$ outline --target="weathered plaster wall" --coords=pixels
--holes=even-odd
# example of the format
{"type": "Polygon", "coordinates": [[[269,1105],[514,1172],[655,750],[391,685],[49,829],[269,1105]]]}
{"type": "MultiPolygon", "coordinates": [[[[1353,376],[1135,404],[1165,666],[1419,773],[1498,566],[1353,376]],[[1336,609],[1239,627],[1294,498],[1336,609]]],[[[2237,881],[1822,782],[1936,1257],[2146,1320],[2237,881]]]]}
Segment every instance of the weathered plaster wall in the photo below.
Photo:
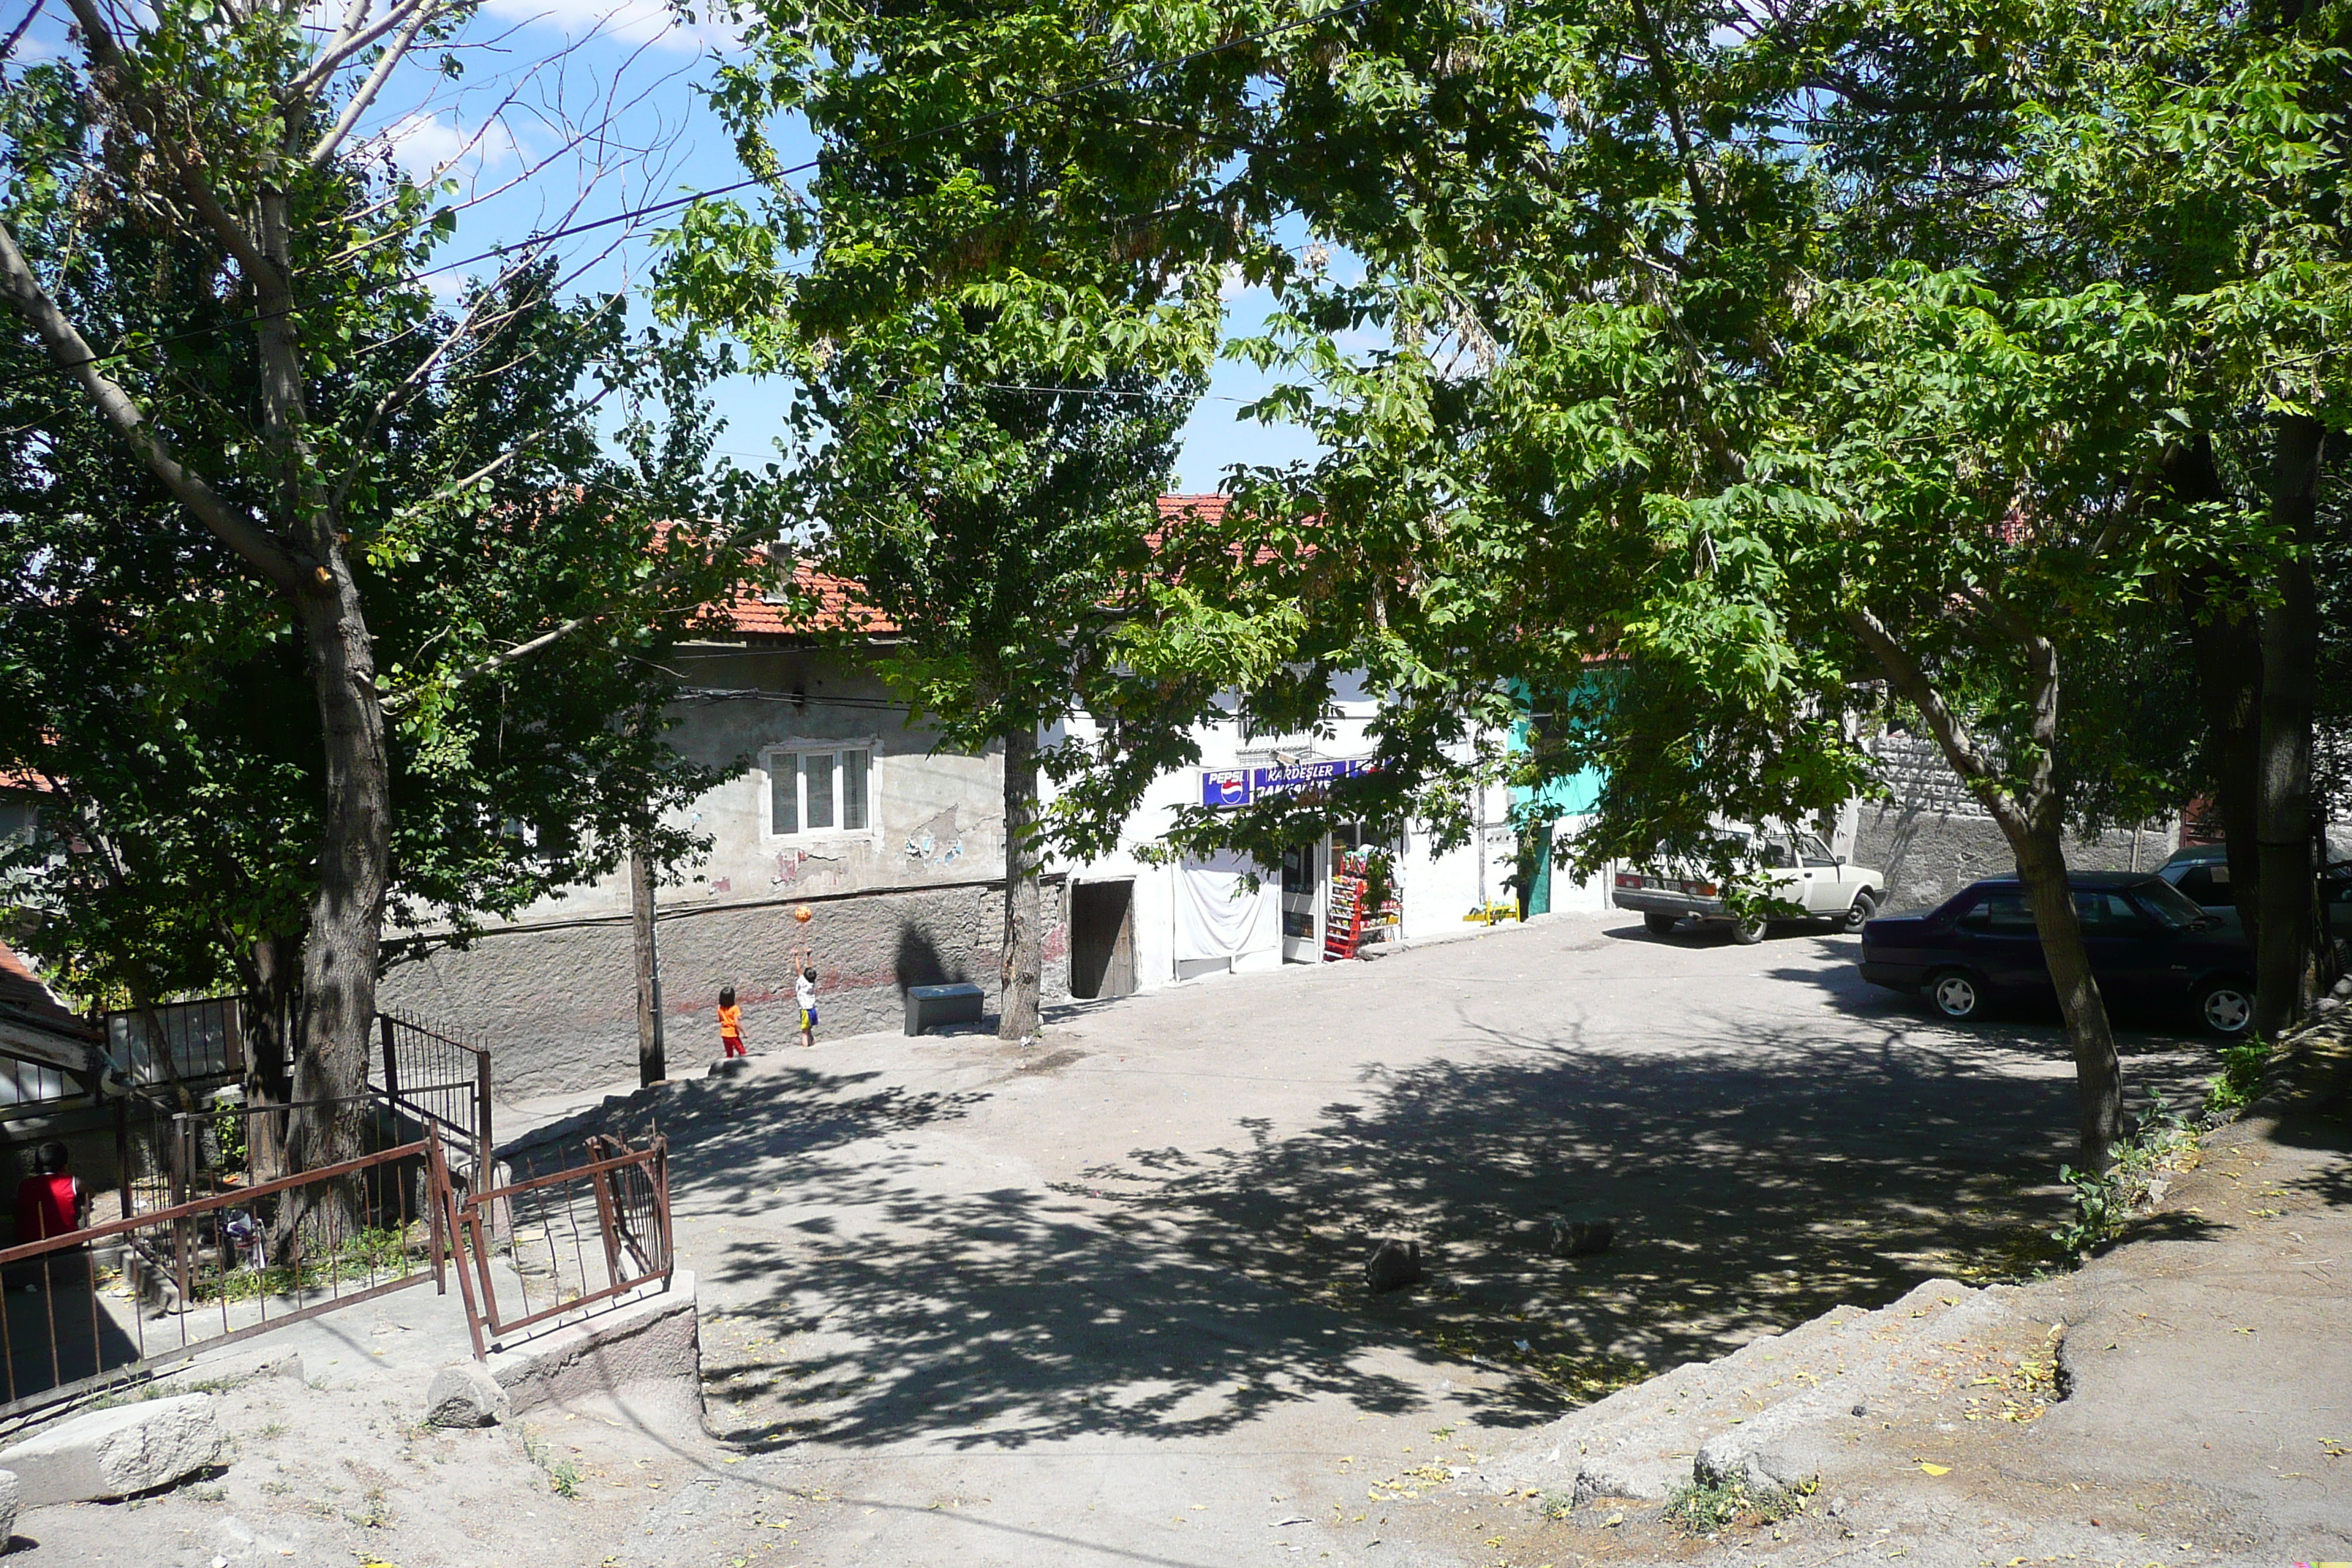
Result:
{"type": "MultiPolygon", "coordinates": [[[[830,651],[707,645],[679,652],[688,694],[666,738],[683,756],[732,774],[672,819],[712,841],[704,859],[682,868],[678,884],[663,889],[662,901],[748,902],[898,888],[954,885],[1003,875],[1002,754],[934,753],[935,731],[907,726],[907,712],[877,676],[830,651]],[[872,824],[865,832],[828,831],[780,837],[770,832],[768,753],[772,747],[817,750],[845,744],[872,745],[872,824]]],[[[630,900],[625,876],[615,875],[525,910],[519,924],[625,914],[630,900]]]]}
{"type": "MultiPolygon", "coordinates": [[[[2014,873],[2014,857],[1999,827],[1959,784],[1932,741],[1900,734],[1883,737],[1874,745],[1881,773],[1895,798],[1890,802],[1862,802],[1856,807],[1850,858],[1885,872],[1889,894],[1881,906],[1888,913],[1934,907],[1975,879],[2014,873]]],[[[2142,828],[2114,830],[2094,837],[2067,834],[2063,842],[2069,865],[2075,869],[2152,869],[2164,862],[2179,846],[2179,823],[2169,821],[2142,828]]]]}
{"type": "MultiPolygon", "coordinates": [[[[755,1051],[793,1047],[797,1023],[791,980],[792,953],[804,942],[814,947],[819,973],[820,1039],[901,1026],[905,986],[953,980],[980,984],[994,1005],[1003,922],[1002,883],[968,880],[959,885],[755,901],[708,902],[674,908],[666,893],[657,923],[669,1069],[675,1077],[697,1072],[719,1053],[714,1009],[722,985],[737,988],[747,1041],[755,1051]],[[791,919],[794,901],[806,901],[813,918],[805,926],[791,919]]],[[[503,1098],[522,1098],[614,1083],[635,1074],[637,1049],[630,926],[625,917],[500,928],[461,952],[445,952],[391,972],[383,984],[384,1005],[447,1023],[490,1041],[495,1089],[503,1098]]],[[[1067,995],[1066,900],[1058,878],[1047,885],[1045,995],[1055,1001],[1067,995]]]]}

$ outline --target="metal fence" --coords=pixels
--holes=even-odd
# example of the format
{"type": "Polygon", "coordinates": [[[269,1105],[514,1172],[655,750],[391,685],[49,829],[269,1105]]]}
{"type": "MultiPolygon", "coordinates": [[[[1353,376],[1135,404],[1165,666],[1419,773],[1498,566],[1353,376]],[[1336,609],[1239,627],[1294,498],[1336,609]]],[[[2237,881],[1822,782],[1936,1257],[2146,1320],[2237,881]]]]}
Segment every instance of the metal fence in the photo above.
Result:
{"type": "MultiPolygon", "coordinates": [[[[338,1115],[354,1129],[356,1142],[345,1144],[364,1155],[417,1142],[425,1125],[376,1093],[288,1106],[216,1097],[192,1111],[179,1110],[179,1101],[133,1090],[118,1106],[118,1141],[124,1175],[125,1215],[149,1215],[200,1198],[244,1191],[289,1174],[286,1151],[290,1121],[298,1112],[315,1117],[338,1115]]],[[[420,1185],[411,1207],[421,1215],[424,1200],[420,1185]]]]}
{"type": "Polygon", "coordinates": [[[588,1140],[585,1163],[459,1195],[445,1180],[437,1187],[446,1193],[459,1283],[477,1356],[485,1357],[493,1340],[670,1276],[674,1264],[665,1140],[656,1135],[641,1148],[602,1135],[588,1140]],[[496,1267],[501,1252],[508,1267],[496,1267]]]}
{"type": "Polygon", "coordinates": [[[209,1194],[61,1236],[0,1249],[0,1356],[5,1362],[4,1416],[75,1395],[134,1371],[176,1361],[327,1311],[435,1279],[446,1283],[445,1204],[417,1201],[436,1161],[423,1139],[311,1171],[209,1194]]]}
{"type": "Polygon", "coordinates": [[[449,1153],[461,1177],[477,1189],[488,1184],[493,1138],[489,1051],[486,1046],[468,1043],[404,1015],[382,1011],[378,1015],[379,1050],[370,1070],[370,1081],[399,1112],[434,1129],[450,1147],[449,1153]]]}
{"type": "Polygon", "coordinates": [[[242,996],[227,995],[104,1014],[105,1054],[120,1078],[131,1085],[153,1085],[177,1080],[193,1083],[213,1082],[242,1073],[247,1064],[242,996]]]}

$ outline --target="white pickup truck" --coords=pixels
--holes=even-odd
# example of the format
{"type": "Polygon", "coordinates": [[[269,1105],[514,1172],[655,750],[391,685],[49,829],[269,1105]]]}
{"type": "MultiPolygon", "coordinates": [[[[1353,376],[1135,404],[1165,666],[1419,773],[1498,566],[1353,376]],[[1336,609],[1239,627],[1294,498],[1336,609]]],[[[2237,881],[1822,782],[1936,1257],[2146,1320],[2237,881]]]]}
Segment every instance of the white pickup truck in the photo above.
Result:
{"type": "MultiPolygon", "coordinates": [[[[1876,910],[1885,882],[1880,871],[1838,858],[1814,834],[1769,831],[1747,834],[1747,861],[1763,871],[1778,896],[1801,906],[1809,917],[1835,921],[1842,931],[1856,932],[1876,910]]],[[[1621,870],[1614,878],[1613,898],[1617,907],[1642,911],[1648,931],[1662,935],[1670,932],[1684,920],[1728,923],[1738,942],[1760,942],[1768,923],[1761,919],[1740,921],[1727,908],[1710,874],[1670,869],[1621,870]]]]}

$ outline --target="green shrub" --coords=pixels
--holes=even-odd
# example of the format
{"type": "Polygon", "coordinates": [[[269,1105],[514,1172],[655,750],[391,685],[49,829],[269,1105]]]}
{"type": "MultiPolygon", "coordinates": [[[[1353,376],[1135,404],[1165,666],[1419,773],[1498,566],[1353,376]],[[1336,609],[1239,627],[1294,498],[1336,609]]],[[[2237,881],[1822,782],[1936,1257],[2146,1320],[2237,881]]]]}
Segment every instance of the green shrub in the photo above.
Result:
{"type": "Polygon", "coordinates": [[[1739,1479],[1711,1484],[1695,1481],[1672,1492],[1662,1513],[1667,1521],[1693,1534],[1709,1535],[1736,1521],[1749,1518],[1758,1523],[1773,1523],[1802,1510],[1801,1494],[1818,1483],[1809,1480],[1796,1493],[1769,1485],[1752,1488],[1739,1479]]]}
{"type": "Polygon", "coordinates": [[[2137,1120],[2134,1130],[2112,1148],[2110,1167],[2104,1173],[2085,1172],[2067,1164],[2061,1167],[2061,1176],[2073,1189],[2074,1220],[2051,1233],[2070,1258],[2075,1258],[2120,1235],[2138,1207],[2147,1200],[2151,1180],[2161,1171],[2177,1166],[2184,1155],[2197,1147],[2198,1138],[2160,1093],[2137,1120]]]}
{"type": "Polygon", "coordinates": [[[2260,1095],[2267,1068],[2274,1051],[2273,1044],[2256,1037],[2221,1047],[2218,1050],[2223,1065],[2222,1072],[2210,1080],[2203,1109],[2209,1115],[2228,1116],[2242,1110],[2260,1095]]]}

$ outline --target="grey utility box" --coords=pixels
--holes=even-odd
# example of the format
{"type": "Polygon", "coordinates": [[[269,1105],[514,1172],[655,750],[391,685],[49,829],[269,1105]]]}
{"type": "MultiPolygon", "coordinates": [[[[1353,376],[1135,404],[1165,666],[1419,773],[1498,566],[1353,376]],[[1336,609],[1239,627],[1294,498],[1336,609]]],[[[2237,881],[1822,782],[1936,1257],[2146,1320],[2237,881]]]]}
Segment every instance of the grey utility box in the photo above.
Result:
{"type": "Polygon", "coordinates": [[[905,995],[905,1034],[910,1037],[920,1036],[929,1027],[944,1024],[981,1022],[983,1014],[984,994],[979,985],[968,983],[910,986],[905,995]]]}

